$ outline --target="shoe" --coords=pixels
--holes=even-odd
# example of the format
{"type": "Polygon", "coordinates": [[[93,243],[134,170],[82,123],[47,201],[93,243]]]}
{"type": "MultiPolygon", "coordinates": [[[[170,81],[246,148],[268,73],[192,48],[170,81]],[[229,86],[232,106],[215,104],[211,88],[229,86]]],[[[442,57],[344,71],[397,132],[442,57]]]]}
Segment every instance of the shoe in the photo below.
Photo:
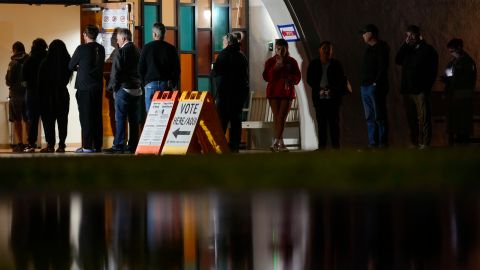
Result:
{"type": "Polygon", "coordinates": [[[94,153],[94,150],[93,149],[83,148],[82,147],[77,149],[76,148],[75,153],[94,153]]]}
{"type": "Polygon", "coordinates": [[[52,147],[47,147],[42,149],[41,148],[40,153],[54,153],[55,151],[56,150],[52,147]]]}
{"type": "Polygon", "coordinates": [[[65,153],[65,148],[63,147],[58,147],[56,151],[54,152],[59,153],[65,153]]]}
{"type": "Polygon", "coordinates": [[[14,146],[13,145],[12,152],[17,153],[23,153],[25,149],[25,145],[20,143],[18,144],[14,146]]]}
{"type": "Polygon", "coordinates": [[[31,145],[29,145],[26,147],[25,148],[23,152],[28,153],[34,153],[35,151],[35,146],[31,145]]]}
{"type": "Polygon", "coordinates": [[[124,151],[125,154],[135,154],[136,150],[136,147],[131,146],[127,146],[124,151]]]}
{"type": "Polygon", "coordinates": [[[289,152],[288,148],[286,146],[282,144],[283,145],[278,146],[278,151],[281,152],[289,152]]]}
{"type": "Polygon", "coordinates": [[[270,150],[273,152],[279,152],[279,145],[277,144],[272,144],[274,145],[270,146],[270,150]]]}
{"type": "Polygon", "coordinates": [[[111,147],[112,148],[103,149],[103,152],[107,154],[121,154],[125,153],[125,150],[123,148],[111,147]]]}
{"type": "Polygon", "coordinates": [[[425,150],[430,148],[430,146],[422,144],[421,143],[418,147],[419,150],[425,150]]]}

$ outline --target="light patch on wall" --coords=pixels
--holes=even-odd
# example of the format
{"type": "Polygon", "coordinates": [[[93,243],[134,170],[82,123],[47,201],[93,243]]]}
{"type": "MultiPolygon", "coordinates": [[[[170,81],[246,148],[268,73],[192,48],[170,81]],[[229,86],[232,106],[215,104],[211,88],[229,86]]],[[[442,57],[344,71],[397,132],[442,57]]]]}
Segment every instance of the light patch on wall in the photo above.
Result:
{"type": "MultiPolygon", "coordinates": [[[[0,44],[0,77],[3,79],[7,70],[11,54],[11,45],[16,41],[22,41],[28,53],[30,50],[32,41],[36,38],[40,37],[46,40],[48,44],[55,39],[60,39],[64,41],[71,56],[75,49],[80,43],[80,6],[42,5],[0,4],[0,36],[1,43],[0,44]]],[[[68,87],[70,94],[70,107],[67,143],[72,142],[80,142],[80,130],[78,118],[78,111],[76,103],[74,85],[74,77],[68,87]]],[[[6,102],[8,95],[8,88],[3,81],[0,85],[0,102],[6,102]]],[[[7,117],[1,112],[0,117],[7,117]]],[[[0,144],[9,143],[0,141],[0,144]]]]}

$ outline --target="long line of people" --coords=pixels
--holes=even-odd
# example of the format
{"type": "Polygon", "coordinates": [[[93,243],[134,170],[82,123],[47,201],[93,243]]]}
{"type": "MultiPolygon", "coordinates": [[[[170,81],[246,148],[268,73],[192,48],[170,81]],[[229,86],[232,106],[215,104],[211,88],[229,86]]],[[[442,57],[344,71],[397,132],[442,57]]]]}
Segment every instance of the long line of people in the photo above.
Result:
{"type": "MultiPolygon", "coordinates": [[[[82,136],[82,145],[75,153],[93,153],[102,151],[103,137],[102,112],[103,70],[105,56],[105,48],[95,41],[100,30],[95,26],[89,24],[83,32],[84,44],[79,45],[71,58],[63,41],[57,39],[51,42],[47,49],[47,43],[42,38],[34,39],[31,50],[27,56],[23,43],[16,41],[12,47],[12,55],[6,78],[10,91],[10,119],[14,124],[14,133],[19,143],[13,147],[13,152],[35,152],[38,134],[38,124],[41,116],[44,129],[47,146],[39,151],[46,153],[65,153],[70,96],[67,87],[73,72],[77,72],[75,84],[82,136]],[[27,144],[23,144],[22,122],[26,123],[28,133],[27,144]],[[59,143],[56,151],[55,121],[58,125],[59,143]]],[[[113,55],[111,76],[107,89],[115,97],[115,138],[112,147],[103,150],[107,153],[134,153],[139,139],[142,102],[141,95],[145,96],[145,106],[147,113],[154,92],[177,88],[180,75],[180,66],[178,53],[174,46],[164,41],[166,28],[162,23],[155,23],[152,28],[153,40],[140,51],[132,42],[132,34],[129,29],[118,29],[116,44],[118,48],[113,55]],[[127,120],[129,124],[129,139],[125,138],[127,120]]],[[[431,89],[437,79],[438,55],[435,49],[425,41],[418,26],[410,24],[405,33],[405,39],[395,57],[395,63],[402,68],[401,87],[409,126],[412,146],[424,149],[430,146],[432,137],[431,114],[431,89]]],[[[305,80],[312,90],[311,95],[316,114],[319,149],[326,149],[328,136],[333,149],[340,149],[340,108],[343,96],[348,93],[348,81],[340,61],[333,57],[334,44],[325,40],[319,47],[319,57],[310,61],[305,80]]],[[[383,148],[388,146],[388,128],[386,98],[389,89],[388,74],[390,47],[379,38],[379,30],[374,24],[368,24],[359,30],[367,46],[363,59],[360,91],[368,133],[368,148],[383,148]]],[[[241,35],[230,33],[224,36],[224,47],[213,65],[212,72],[217,106],[224,133],[230,124],[230,149],[237,153],[240,147],[242,107],[247,100],[249,89],[248,59],[240,50],[241,35]]],[[[446,46],[453,57],[441,79],[445,84],[449,103],[448,128],[450,143],[466,143],[472,130],[473,108],[473,95],[476,79],[476,63],[463,49],[463,40],[453,38],[446,46]]],[[[266,61],[262,76],[267,83],[266,95],[273,114],[273,152],[289,151],[283,141],[285,122],[295,95],[295,87],[302,78],[297,61],[289,55],[287,42],[282,38],[275,41],[275,55],[266,61]]]]}
{"type": "MultiPolygon", "coordinates": [[[[456,38],[447,43],[447,49],[453,58],[449,63],[444,74],[437,78],[438,62],[438,54],[434,48],[425,41],[418,25],[409,25],[405,32],[405,39],[395,57],[395,63],[401,67],[401,93],[404,99],[404,103],[410,134],[411,147],[425,149],[431,146],[432,132],[431,92],[435,81],[440,80],[444,83],[448,102],[447,127],[450,145],[457,143],[462,144],[467,143],[472,132],[473,114],[473,99],[476,81],[476,74],[477,70],[475,62],[463,49],[463,40],[456,38]]],[[[388,76],[389,58],[390,49],[387,43],[379,39],[379,29],[373,24],[368,24],[361,28],[360,33],[367,45],[362,63],[360,95],[364,110],[368,136],[368,149],[383,148],[388,146],[388,129],[387,104],[386,97],[389,90],[388,76]]],[[[340,148],[339,115],[339,110],[343,94],[347,93],[347,80],[340,62],[332,57],[333,46],[330,42],[326,41],[319,46],[319,58],[310,62],[307,72],[307,82],[312,90],[312,98],[317,117],[319,149],[326,149],[327,129],[329,131],[332,148],[340,148]]]]}

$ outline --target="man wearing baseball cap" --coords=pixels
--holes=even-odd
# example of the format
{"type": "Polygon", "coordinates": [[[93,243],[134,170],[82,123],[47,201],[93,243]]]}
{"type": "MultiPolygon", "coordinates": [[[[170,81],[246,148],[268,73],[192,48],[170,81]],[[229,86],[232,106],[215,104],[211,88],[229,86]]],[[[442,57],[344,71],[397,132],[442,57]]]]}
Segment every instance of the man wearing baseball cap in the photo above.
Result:
{"type": "Polygon", "coordinates": [[[379,29],[373,24],[366,24],[360,31],[364,41],[367,45],[364,56],[361,81],[361,96],[365,114],[365,118],[367,123],[368,137],[368,148],[382,148],[387,146],[387,122],[386,97],[389,88],[388,83],[388,75],[389,57],[390,49],[387,43],[379,39],[379,29]]]}

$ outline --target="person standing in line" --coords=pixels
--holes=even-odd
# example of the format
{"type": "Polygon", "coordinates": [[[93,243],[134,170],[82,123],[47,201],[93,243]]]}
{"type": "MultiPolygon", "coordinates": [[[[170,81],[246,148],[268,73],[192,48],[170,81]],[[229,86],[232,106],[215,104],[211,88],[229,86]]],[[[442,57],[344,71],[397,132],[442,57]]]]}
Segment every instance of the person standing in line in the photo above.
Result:
{"type": "Polygon", "coordinates": [[[319,57],[311,61],[307,70],[307,82],[312,90],[312,99],[316,114],[317,123],[318,145],[318,149],[326,149],[327,143],[327,131],[329,131],[332,148],[336,149],[340,149],[340,129],[339,125],[340,117],[340,107],[343,95],[345,94],[346,78],[342,65],[338,60],[333,58],[333,47],[332,43],[328,41],[323,41],[319,47],[319,57]]]}
{"type": "Polygon", "coordinates": [[[404,96],[404,101],[410,132],[410,138],[412,146],[420,149],[424,149],[430,147],[432,135],[431,114],[431,90],[436,79],[438,66],[438,54],[435,49],[424,40],[421,34],[419,26],[411,25],[407,27],[405,40],[396,55],[396,64],[402,67],[401,88],[401,92],[404,96]]]}
{"type": "Polygon", "coordinates": [[[139,127],[141,115],[141,97],[142,93],[141,84],[138,68],[140,53],[132,41],[132,34],[130,30],[125,28],[118,29],[117,37],[118,51],[114,57],[112,64],[112,68],[109,85],[106,90],[114,92],[116,131],[112,148],[104,149],[104,153],[135,153],[139,138],[139,127]],[[128,118],[129,132],[128,147],[125,139],[126,130],[125,123],[128,118]]]}
{"type": "Polygon", "coordinates": [[[367,123],[368,139],[368,149],[387,147],[388,143],[386,96],[389,90],[388,79],[388,75],[389,57],[390,49],[387,43],[379,39],[379,29],[373,24],[368,24],[360,31],[364,41],[367,45],[365,52],[363,61],[361,87],[361,96],[365,114],[365,118],[367,123]]]}
{"type": "Polygon", "coordinates": [[[229,144],[230,150],[235,153],[239,152],[239,148],[241,139],[241,117],[243,107],[248,97],[249,91],[249,84],[248,61],[246,57],[240,50],[240,45],[237,36],[229,33],[223,37],[223,44],[224,48],[220,53],[213,65],[213,71],[217,80],[217,107],[223,130],[226,132],[230,122],[229,144]]]}
{"type": "Polygon", "coordinates": [[[23,78],[23,65],[28,56],[25,51],[24,44],[18,41],[12,45],[12,55],[5,78],[6,84],[9,88],[9,121],[13,123],[14,134],[16,137],[17,144],[12,149],[13,152],[23,152],[25,147],[23,139],[23,124],[28,128],[28,120],[26,110],[25,98],[26,92],[26,85],[23,78]]]}
{"type": "Polygon", "coordinates": [[[448,52],[452,55],[453,59],[448,64],[445,73],[442,77],[445,87],[448,105],[447,132],[449,136],[449,144],[452,145],[456,143],[463,144],[468,143],[473,129],[473,98],[477,74],[477,68],[475,62],[463,48],[463,39],[454,38],[448,42],[447,46],[448,52]]]}
{"type": "Polygon", "coordinates": [[[28,144],[24,151],[24,152],[31,153],[35,152],[35,148],[37,147],[36,142],[38,138],[38,127],[40,119],[40,115],[41,103],[40,94],[38,90],[38,72],[40,65],[47,53],[47,44],[45,40],[41,38],[38,38],[33,41],[29,58],[25,62],[23,68],[23,76],[26,83],[26,99],[28,122],[28,144]]]}
{"type": "Polygon", "coordinates": [[[180,63],[177,49],[172,45],[164,41],[166,29],[162,23],[156,23],[153,25],[152,32],[153,40],[144,46],[142,50],[138,66],[141,79],[145,89],[145,100],[146,112],[148,113],[153,96],[156,91],[172,90],[171,89],[177,88],[180,75],[180,63]]]}
{"type": "MultiPolygon", "coordinates": [[[[105,91],[105,96],[108,101],[109,122],[108,125],[109,125],[111,130],[114,136],[116,132],[115,125],[115,103],[113,95],[114,93],[109,91],[105,91]]],[[[117,36],[118,31],[121,27],[116,27],[114,30],[110,39],[110,45],[114,48],[110,54],[105,61],[106,64],[110,64],[110,69],[111,71],[111,66],[114,57],[118,51],[117,36]]],[[[108,85],[110,80],[110,74],[111,73],[108,72],[104,73],[105,84],[108,85]]]]}
{"type": "Polygon", "coordinates": [[[105,58],[105,51],[104,47],[96,42],[99,30],[96,26],[91,25],[87,25],[83,33],[84,44],[78,46],[71,59],[68,66],[70,70],[77,71],[77,75],[75,85],[76,90],[77,88],[76,97],[78,106],[82,136],[82,146],[75,151],[77,153],[86,153],[101,152],[103,141],[102,103],[103,81],[103,69],[105,58]]]}
{"type": "Polygon", "coordinates": [[[283,133],[287,116],[291,107],[292,101],[295,97],[295,86],[301,81],[301,73],[297,61],[289,55],[288,48],[288,42],[284,39],[277,39],[275,43],[275,55],[267,60],[262,74],[265,81],[267,81],[266,96],[269,102],[274,118],[274,142],[270,149],[275,152],[288,151],[288,150],[283,141],[283,133]]]}
{"type": "Polygon", "coordinates": [[[47,147],[42,149],[40,152],[49,153],[53,153],[56,142],[55,127],[57,121],[59,137],[59,144],[56,153],[64,153],[66,146],[65,142],[67,135],[68,118],[70,98],[67,85],[70,81],[73,72],[67,67],[71,58],[64,42],[58,39],[51,41],[46,57],[40,65],[39,74],[38,87],[40,95],[41,105],[41,115],[46,139],[47,143],[47,147]]]}

